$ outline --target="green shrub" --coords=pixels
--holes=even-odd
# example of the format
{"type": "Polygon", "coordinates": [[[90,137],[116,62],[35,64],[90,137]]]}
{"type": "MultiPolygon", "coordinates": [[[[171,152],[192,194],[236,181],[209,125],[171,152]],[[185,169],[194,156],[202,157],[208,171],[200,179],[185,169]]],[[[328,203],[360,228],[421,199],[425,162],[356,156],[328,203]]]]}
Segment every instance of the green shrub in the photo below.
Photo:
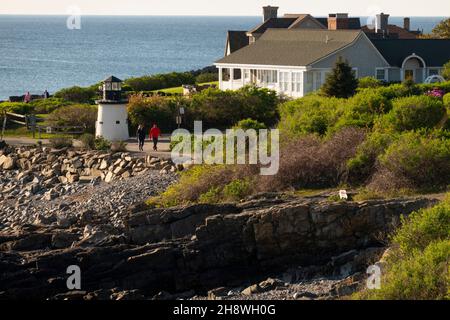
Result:
{"type": "Polygon", "coordinates": [[[444,105],[448,108],[450,108],[450,93],[446,93],[448,94],[444,95],[443,99],[444,105]]]}
{"type": "Polygon", "coordinates": [[[358,148],[355,156],[347,162],[348,176],[348,182],[354,184],[362,183],[369,179],[375,171],[378,157],[384,153],[388,146],[398,139],[398,134],[391,133],[372,132],[367,138],[358,148]]]}
{"type": "Polygon", "coordinates": [[[424,251],[416,250],[397,260],[390,260],[381,284],[381,289],[374,292],[368,298],[374,299],[393,300],[435,300],[450,299],[448,284],[450,280],[448,269],[448,262],[450,258],[450,240],[446,240],[430,244],[424,251]]]}
{"type": "Polygon", "coordinates": [[[50,98],[48,99],[42,99],[34,100],[30,103],[34,108],[35,113],[40,114],[47,114],[51,113],[57,109],[61,107],[66,106],[70,104],[71,103],[60,98],[50,98]]]}
{"type": "Polygon", "coordinates": [[[162,74],[155,74],[157,75],[139,77],[131,78],[125,80],[124,84],[128,87],[132,89],[128,91],[151,91],[163,89],[167,88],[178,87],[184,84],[195,84],[195,78],[192,74],[187,72],[183,73],[179,73],[173,72],[174,73],[162,74]]]}
{"type": "MultiPolygon", "coordinates": [[[[446,187],[450,180],[450,139],[439,139],[431,137],[424,137],[417,133],[406,133],[401,136],[399,140],[391,144],[387,149],[385,154],[380,157],[382,168],[390,172],[392,177],[398,181],[409,181],[412,187],[419,189],[423,189],[438,190],[446,187]]],[[[378,185],[386,185],[385,178],[381,177],[378,185]]]]}
{"type": "Polygon", "coordinates": [[[413,250],[424,250],[431,242],[446,240],[450,239],[450,198],[437,205],[432,208],[427,209],[423,209],[413,213],[408,217],[402,219],[403,225],[396,233],[393,239],[394,243],[404,252],[410,252],[413,250]]]}
{"type": "Polygon", "coordinates": [[[95,147],[95,137],[94,135],[89,133],[85,133],[80,136],[79,139],[81,142],[83,146],[83,148],[88,149],[94,149],[95,147]]]}
{"type": "Polygon", "coordinates": [[[211,203],[211,204],[215,203],[219,203],[221,200],[221,188],[217,187],[212,187],[211,189],[204,193],[199,196],[198,201],[200,203],[211,203]]]}
{"type": "Polygon", "coordinates": [[[421,128],[433,128],[442,120],[446,112],[445,108],[441,100],[433,97],[423,96],[413,96],[409,97],[401,98],[393,100],[393,109],[381,120],[384,127],[390,127],[399,132],[409,130],[413,130],[421,128]]]}
{"type": "Polygon", "coordinates": [[[312,95],[284,103],[279,106],[280,114],[280,121],[278,127],[282,132],[284,136],[291,136],[289,137],[301,136],[307,134],[312,134],[325,135],[328,131],[330,127],[334,125],[337,120],[342,114],[345,107],[345,100],[335,98],[321,97],[316,95],[312,95]]]}
{"type": "Polygon", "coordinates": [[[349,126],[367,128],[371,128],[374,124],[375,119],[380,115],[390,111],[392,107],[392,104],[390,100],[379,93],[375,91],[365,90],[360,92],[348,100],[346,106],[345,113],[336,123],[334,130],[349,126]]]}
{"type": "Polygon", "coordinates": [[[373,77],[363,77],[358,80],[358,88],[377,88],[382,86],[383,84],[382,82],[373,77]]]}
{"type": "MultiPolygon", "coordinates": [[[[401,84],[392,84],[390,85],[385,87],[381,87],[376,89],[371,89],[378,93],[382,95],[386,98],[389,99],[393,99],[401,97],[407,96],[406,90],[404,86],[401,84]]],[[[372,90],[370,89],[364,89],[367,90],[372,90]]]]}
{"type": "Polygon", "coordinates": [[[97,106],[79,104],[77,105],[71,105],[62,107],[57,109],[50,114],[48,118],[48,122],[56,126],[76,126],[85,127],[85,131],[91,133],[95,131],[95,125],[97,118],[97,106]]]}
{"type": "Polygon", "coordinates": [[[102,137],[97,137],[94,141],[94,146],[96,150],[105,151],[110,150],[111,146],[111,142],[102,137]]]}
{"type": "Polygon", "coordinates": [[[358,294],[357,298],[370,299],[399,300],[433,300],[450,299],[450,274],[448,268],[450,256],[450,198],[432,208],[421,210],[412,214],[407,218],[402,220],[402,225],[392,238],[391,251],[384,263],[382,277],[381,286],[379,290],[364,291],[358,294]]]}
{"type": "Polygon", "coordinates": [[[178,107],[185,106],[186,100],[182,99],[178,99],[156,96],[148,97],[144,97],[141,95],[135,95],[130,97],[128,105],[128,113],[129,119],[133,127],[136,127],[141,124],[145,124],[150,128],[155,122],[162,131],[170,131],[176,129],[177,126],[176,121],[176,116],[178,111],[178,107]]]}
{"type": "Polygon", "coordinates": [[[237,129],[247,130],[252,129],[257,131],[257,132],[262,129],[267,129],[266,125],[265,124],[252,119],[245,119],[240,121],[232,128],[237,129]]]}
{"type": "Polygon", "coordinates": [[[196,77],[196,83],[206,83],[218,81],[218,73],[202,73],[196,77]]]}
{"type": "Polygon", "coordinates": [[[278,116],[277,105],[279,101],[276,92],[263,88],[259,88],[251,86],[247,86],[235,91],[224,91],[214,88],[207,89],[193,96],[191,103],[186,111],[186,123],[189,128],[193,125],[194,120],[202,120],[204,128],[211,128],[228,129],[241,120],[250,118],[269,126],[275,124],[278,120],[278,116]]]}
{"type": "Polygon", "coordinates": [[[450,81],[450,61],[445,64],[444,65],[444,70],[442,71],[442,75],[446,80],[450,81]]]}
{"type": "Polygon", "coordinates": [[[49,139],[50,145],[54,148],[59,149],[68,147],[72,147],[73,143],[72,139],[63,137],[55,137],[57,138],[53,138],[49,139]]]}
{"type": "Polygon", "coordinates": [[[15,102],[4,102],[0,103],[0,113],[4,112],[10,112],[20,114],[28,114],[33,112],[34,108],[33,104],[29,103],[15,102]]]}
{"type": "Polygon", "coordinates": [[[183,171],[180,175],[179,181],[170,187],[158,197],[149,199],[148,203],[153,205],[165,207],[170,206],[174,206],[191,203],[199,201],[199,199],[203,194],[202,201],[208,202],[207,199],[211,199],[218,191],[213,189],[220,187],[229,183],[233,178],[230,167],[219,165],[195,165],[187,171],[183,171]]]}
{"type": "Polygon", "coordinates": [[[74,86],[74,87],[62,89],[54,94],[54,98],[59,98],[67,101],[84,104],[89,104],[93,103],[98,96],[98,90],[94,86],[85,88],[74,86]]]}
{"type": "Polygon", "coordinates": [[[236,201],[240,200],[249,195],[251,190],[251,184],[249,180],[247,179],[237,179],[224,186],[223,191],[223,197],[225,200],[236,201]]]}

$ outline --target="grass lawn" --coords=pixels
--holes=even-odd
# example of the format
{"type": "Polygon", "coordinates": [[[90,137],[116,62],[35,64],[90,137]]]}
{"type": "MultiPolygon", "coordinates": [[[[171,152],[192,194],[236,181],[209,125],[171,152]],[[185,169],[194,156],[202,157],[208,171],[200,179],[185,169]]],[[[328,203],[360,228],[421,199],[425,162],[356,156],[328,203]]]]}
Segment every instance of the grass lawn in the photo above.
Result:
{"type": "MultiPolygon", "coordinates": [[[[33,138],[33,133],[24,126],[19,126],[13,124],[13,127],[9,126],[5,131],[5,137],[12,137],[19,138],[17,137],[33,138]]],[[[74,138],[74,135],[69,135],[61,133],[57,134],[46,134],[45,129],[41,131],[41,139],[47,139],[65,137],[74,138]]],[[[37,114],[38,122],[39,126],[43,126],[44,127],[51,124],[48,121],[49,114],[37,114]]],[[[37,141],[39,136],[37,130],[35,136],[37,141]]]]}
{"type": "MultiPolygon", "coordinates": [[[[151,91],[154,92],[161,92],[175,94],[182,94],[183,92],[183,90],[181,86],[180,87],[176,87],[163,89],[151,91]]],[[[199,85],[205,85],[209,84],[210,85],[214,84],[218,86],[219,82],[217,81],[213,81],[215,82],[210,82],[198,84],[199,85]]]]}
{"type": "MultiPolygon", "coordinates": [[[[4,136],[7,137],[13,137],[17,138],[21,137],[28,138],[33,138],[33,136],[32,131],[28,131],[26,127],[20,127],[18,128],[5,130],[5,132],[4,136]]],[[[62,134],[48,134],[45,132],[41,132],[41,139],[61,138],[65,137],[69,138],[73,138],[77,136],[73,135],[62,134]]],[[[38,141],[39,136],[37,131],[34,138],[38,141]]]]}

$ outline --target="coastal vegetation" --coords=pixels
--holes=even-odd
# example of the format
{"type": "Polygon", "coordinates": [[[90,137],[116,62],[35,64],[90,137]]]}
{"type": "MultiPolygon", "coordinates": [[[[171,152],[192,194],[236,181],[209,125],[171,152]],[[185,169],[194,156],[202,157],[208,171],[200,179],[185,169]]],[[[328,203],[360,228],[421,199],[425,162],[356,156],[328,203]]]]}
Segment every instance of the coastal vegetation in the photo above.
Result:
{"type": "Polygon", "coordinates": [[[408,300],[450,300],[450,293],[449,289],[450,277],[448,266],[450,255],[450,193],[445,200],[434,207],[429,209],[423,209],[413,213],[408,217],[402,219],[402,225],[392,236],[390,242],[391,249],[385,255],[381,262],[382,275],[380,290],[365,290],[354,295],[355,299],[408,300]]]}
{"type": "Polygon", "coordinates": [[[169,132],[176,129],[177,125],[174,120],[175,115],[177,115],[179,108],[183,107],[185,111],[183,125],[184,128],[191,129],[195,120],[201,120],[205,128],[212,127],[222,129],[229,128],[242,120],[249,118],[262,123],[268,126],[272,126],[277,122],[278,116],[277,106],[281,100],[274,91],[252,87],[245,87],[236,91],[224,91],[214,88],[210,88],[190,97],[166,97],[156,96],[146,97],[140,94],[130,96],[128,107],[129,118],[133,128],[142,123],[149,124],[157,122],[164,132],[169,132]]]}
{"type": "MultiPolygon", "coordinates": [[[[234,193],[236,199],[261,192],[346,187],[358,189],[362,194],[381,197],[428,192],[442,192],[447,190],[450,179],[450,136],[448,114],[450,108],[449,96],[431,94],[432,88],[450,93],[450,83],[442,83],[435,86],[406,83],[366,87],[367,79],[362,87],[358,87],[355,95],[347,98],[329,97],[320,92],[295,100],[278,102],[277,114],[279,121],[275,126],[280,130],[281,143],[280,150],[280,169],[277,175],[270,177],[260,177],[257,166],[245,165],[217,166],[205,165],[183,175],[178,183],[159,196],[151,199],[150,203],[157,206],[206,202],[225,202],[230,200],[229,194],[224,192],[229,184],[242,186],[239,193],[234,193]]],[[[222,104],[210,99],[216,95],[211,92],[206,92],[193,98],[211,104],[220,115],[222,104]]],[[[261,118],[257,120],[269,127],[274,127],[274,123],[261,118]]],[[[232,92],[216,93],[231,100],[232,92]]],[[[254,119],[254,114],[245,117],[254,119]]],[[[208,125],[219,124],[212,121],[208,125]]],[[[225,103],[224,110],[229,111],[225,103]]],[[[222,119],[229,116],[222,114],[222,119]]]]}

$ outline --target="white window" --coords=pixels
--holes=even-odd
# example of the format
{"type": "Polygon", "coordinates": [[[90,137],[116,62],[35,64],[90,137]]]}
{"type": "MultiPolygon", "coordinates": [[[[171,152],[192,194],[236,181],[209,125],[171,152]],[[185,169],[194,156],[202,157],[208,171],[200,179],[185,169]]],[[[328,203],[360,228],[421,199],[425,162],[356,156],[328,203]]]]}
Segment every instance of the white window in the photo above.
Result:
{"type": "Polygon", "coordinates": [[[277,83],[278,81],[278,71],[274,70],[272,70],[271,73],[271,82],[273,83],[277,83]]]}
{"type": "Polygon", "coordinates": [[[292,91],[295,92],[301,92],[302,82],[302,73],[300,72],[293,72],[292,75],[292,91]]]}
{"type": "Polygon", "coordinates": [[[244,78],[246,82],[250,82],[250,70],[248,69],[244,69],[244,78]]]}
{"type": "Polygon", "coordinates": [[[284,92],[288,92],[289,91],[290,79],[290,73],[288,72],[280,72],[280,90],[284,92]]]}
{"type": "Polygon", "coordinates": [[[377,68],[376,71],[376,79],[382,81],[387,81],[387,75],[386,77],[387,71],[388,70],[381,68],[377,68]]]}

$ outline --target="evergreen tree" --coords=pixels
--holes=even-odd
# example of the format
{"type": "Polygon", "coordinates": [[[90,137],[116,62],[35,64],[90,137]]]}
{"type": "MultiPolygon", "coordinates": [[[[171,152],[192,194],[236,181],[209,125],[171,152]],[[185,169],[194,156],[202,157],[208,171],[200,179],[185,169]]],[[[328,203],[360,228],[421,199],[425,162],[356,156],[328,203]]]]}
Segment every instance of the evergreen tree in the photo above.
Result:
{"type": "Polygon", "coordinates": [[[358,85],[358,81],[355,76],[354,72],[348,62],[341,57],[339,57],[336,62],[334,67],[331,73],[327,76],[326,81],[322,88],[322,90],[327,96],[331,96],[341,98],[347,98],[353,96],[355,93],[358,85]]]}

